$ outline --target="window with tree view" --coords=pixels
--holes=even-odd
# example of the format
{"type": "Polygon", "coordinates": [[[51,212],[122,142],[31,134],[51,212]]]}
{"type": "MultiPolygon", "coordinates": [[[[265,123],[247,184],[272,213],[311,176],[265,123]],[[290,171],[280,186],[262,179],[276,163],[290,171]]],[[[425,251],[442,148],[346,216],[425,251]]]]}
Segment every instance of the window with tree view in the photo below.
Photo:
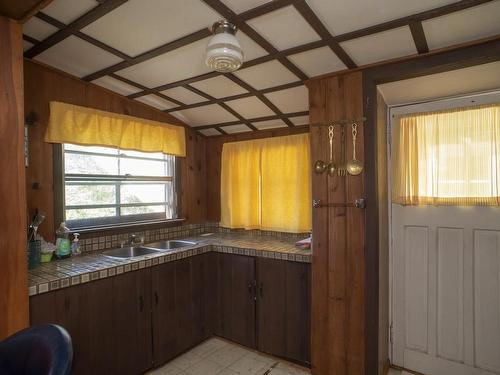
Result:
{"type": "Polygon", "coordinates": [[[89,227],[133,222],[152,221],[171,219],[176,218],[175,177],[175,157],[161,153],[149,153],[101,147],[65,144],[63,148],[64,182],[64,216],[69,227],[89,227]]]}

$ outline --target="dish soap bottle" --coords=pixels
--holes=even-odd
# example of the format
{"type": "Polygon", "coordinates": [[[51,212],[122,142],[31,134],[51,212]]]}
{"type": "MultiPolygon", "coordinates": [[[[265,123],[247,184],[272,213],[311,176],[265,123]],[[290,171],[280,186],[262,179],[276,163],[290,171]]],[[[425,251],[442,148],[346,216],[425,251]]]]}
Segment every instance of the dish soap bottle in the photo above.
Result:
{"type": "Polygon", "coordinates": [[[81,253],[80,245],[78,235],[79,237],[79,233],[74,233],[73,235],[74,237],[73,242],[71,246],[71,253],[73,256],[80,255],[81,253]]]}
{"type": "Polygon", "coordinates": [[[71,254],[71,249],[69,237],[69,229],[65,226],[65,222],[62,222],[59,227],[56,231],[56,257],[60,259],[69,257],[71,254]]]}

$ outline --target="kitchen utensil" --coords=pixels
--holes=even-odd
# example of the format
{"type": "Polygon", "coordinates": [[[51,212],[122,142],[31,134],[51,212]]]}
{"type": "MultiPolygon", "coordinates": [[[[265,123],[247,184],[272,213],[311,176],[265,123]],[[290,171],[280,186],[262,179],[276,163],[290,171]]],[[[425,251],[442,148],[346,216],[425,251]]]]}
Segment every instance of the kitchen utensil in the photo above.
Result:
{"type": "Polygon", "coordinates": [[[38,212],[35,216],[32,222],[29,227],[28,242],[35,238],[37,233],[38,228],[45,218],[45,214],[38,212]]]}
{"type": "Polygon", "coordinates": [[[315,162],[314,169],[316,173],[321,174],[326,170],[326,166],[327,167],[325,162],[321,160],[319,160],[315,162]]]}
{"type": "Polygon", "coordinates": [[[352,132],[353,152],[353,157],[347,164],[347,170],[349,174],[354,175],[358,175],[362,173],[363,169],[363,165],[360,161],[356,159],[356,147],[357,127],[357,123],[355,122],[351,124],[352,128],[352,132]]]}
{"type": "Polygon", "coordinates": [[[334,132],[334,125],[330,125],[328,128],[329,145],[330,157],[329,162],[327,166],[327,172],[329,176],[333,176],[336,172],[337,168],[333,159],[333,152],[334,132]]]}
{"type": "Polygon", "coordinates": [[[346,176],[347,174],[346,152],[345,135],[345,128],[346,127],[342,126],[341,131],[341,161],[339,166],[337,172],[339,176],[346,176]]]}

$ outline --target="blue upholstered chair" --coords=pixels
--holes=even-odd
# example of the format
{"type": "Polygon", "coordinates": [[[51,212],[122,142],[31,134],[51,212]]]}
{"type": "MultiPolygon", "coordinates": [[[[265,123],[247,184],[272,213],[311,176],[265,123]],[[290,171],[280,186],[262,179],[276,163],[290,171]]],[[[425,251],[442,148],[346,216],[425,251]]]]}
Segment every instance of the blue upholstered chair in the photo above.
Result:
{"type": "Polygon", "coordinates": [[[70,375],[73,353],[71,338],[65,329],[59,326],[50,324],[51,325],[36,326],[30,327],[19,332],[9,337],[0,343],[0,374],[5,375],[70,375]]]}

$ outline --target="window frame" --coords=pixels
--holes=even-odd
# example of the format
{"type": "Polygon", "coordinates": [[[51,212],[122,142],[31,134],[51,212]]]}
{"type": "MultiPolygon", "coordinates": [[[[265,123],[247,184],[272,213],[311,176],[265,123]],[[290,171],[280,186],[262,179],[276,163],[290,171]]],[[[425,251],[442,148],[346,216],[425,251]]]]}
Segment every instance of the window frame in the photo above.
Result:
{"type": "MultiPolygon", "coordinates": [[[[174,157],[174,174],[172,177],[152,176],[144,176],[140,177],[130,176],[118,176],[104,175],[102,180],[131,181],[137,180],[146,181],[156,181],[160,182],[173,181],[174,211],[174,217],[170,219],[161,218],[157,213],[131,215],[127,215],[127,220],[116,220],[117,216],[92,219],[85,219],[75,222],[79,225],[74,225],[69,229],[73,232],[85,233],[90,232],[97,232],[122,228],[132,228],[140,230],[160,224],[162,226],[178,225],[178,223],[184,221],[181,214],[182,212],[180,188],[180,157],[174,157]]],[[[65,220],[65,185],[66,187],[64,164],[64,144],[53,144],[53,169],[54,191],[54,227],[58,227],[61,222],[65,220]]],[[[131,204],[111,204],[103,206],[117,207],[118,206],[123,207],[143,206],[146,204],[136,203],[131,204]]],[[[85,175],[74,175],[84,179],[93,175],[85,175]]],[[[89,208],[99,208],[104,205],[94,205],[89,208]]],[[[134,159],[142,159],[139,157],[130,157],[134,159]]],[[[156,205],[154,203],[145,205],[156,205]]],[[[157,204],[165,204],[159,202],[157,204]]]]}

